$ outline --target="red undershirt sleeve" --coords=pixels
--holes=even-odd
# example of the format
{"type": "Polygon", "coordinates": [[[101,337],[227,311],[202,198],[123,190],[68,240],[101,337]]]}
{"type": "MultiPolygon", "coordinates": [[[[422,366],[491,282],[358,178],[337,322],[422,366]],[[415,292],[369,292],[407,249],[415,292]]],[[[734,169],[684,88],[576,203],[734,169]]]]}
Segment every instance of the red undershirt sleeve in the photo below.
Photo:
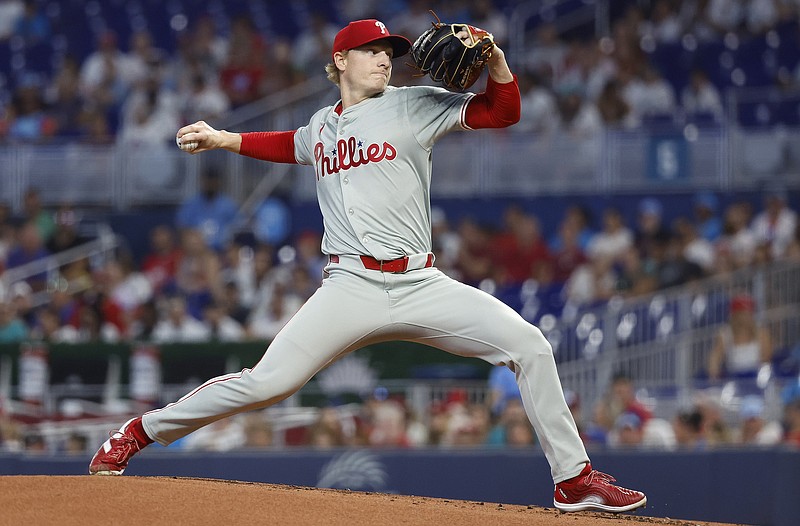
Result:
{"type": "Polygon", "coordinates": [[[517,78],[514,74],[514,81],[502,84],[498,83],[488,77],[486,91],[474,96],[467,104],[465,115],[465,123],[470,129],[493,128],[502,128],[511,126],[520,120],[520,93],[517,78]]]}
{"type": "Polygon", "coordinates": [[[294,137],[295,131],[281,131],[279,132],[251,132],[241,133],[242,140],[239,153],[242,155],[266,161],[297,164],[294,151],[294,137]]]}

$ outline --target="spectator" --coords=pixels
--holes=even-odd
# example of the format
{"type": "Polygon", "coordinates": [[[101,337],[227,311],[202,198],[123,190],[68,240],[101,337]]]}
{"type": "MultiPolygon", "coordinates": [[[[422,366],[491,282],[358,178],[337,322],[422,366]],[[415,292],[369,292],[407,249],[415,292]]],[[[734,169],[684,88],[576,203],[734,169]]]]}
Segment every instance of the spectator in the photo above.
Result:
{"type": "Polygon", "coordinates": [[[535,434],[525,414],[521,399],[510,399],[490,430],[487,437],[486,444],[494,446],[530,447],[535,443],[535,434]]]}
{"type": "Polygon", "coordinates": [[[149,77],[153,75],[153,67],[164,63],[166,59],[166,55],[164,50],[159,49],[154,46],[152,34],[147,29],[137,29],[130,35],[130,52],[128,55],[127,74],[132,85],[136,86],[142,83],[146,83],[149,77]]]}
{"type": "Polygon", "coordinates": [[[159,311],[155,300],[151,299],[140,306],[134,318],[129,326],[127,335],[129,340],[136,341],[152,341],[154,338],[154,334],[159,321],[159,311]]]}
{"type": "Polygon", "coordinates": [[[707,445],[712,447],[732,445],[733,441],[733,436],[729,425],[723,415],[723,408],[720,399],[700,390],[696,398],[695,407],[702,413],[703,427],[703,432],[707,445]]]}
{"type": "Polygon", "coordinates": [[[173,296],[168,300],[166,317],[159,320],[154,329],[152,335],[154,341],[160,343],[195,342],[207,341],[209,337],[209,330],[207,326],[198,320],[189,315],[186,308],[186,301],[180,296],[173,296]]]}
{"type": "MultiPolygon", "coordinates": [[[[80,74],[82,95],[86,101],[90,101],[96,111],[116,119],[116,113],[121,106],[131,86],[131,79],[128,75],[130,59],[118,46],[117,35],[112,31],[105,31],[98,35],[96,49],[82,62],[80,74]]],[[[116,126],[111,126],[112,130],[116,130],[116,126]]]]}
{"type": "Polygon", "coordinates": [[[98,304],[85,304],[79,307],[77,321],[75,328],[77,335],[76,342],[83,343],[93,343],[97,342],[110,343],[116,343],[120,340],[123,333],[116,324],[111,322],[105,317],[103,312],[98,304]]]}
{"type": "Polygon", "coordinates": [[[203,322],[209,330],[209,338],[215,341],[228,342],[235,342],[242,341],[245,336],[245,332],[241,324],[227,315],[221,304],[213,301],[205,306],[203,313],[203,322]]]}
{"type": "Polygon", "coordinates": [[[182,447],[187,450],[204,451],[213,451],[222,452],[235,450],[245,445],[247,440],[243,420],[243,414],[234,418],[230,418],[217,421],[207,426],[199,432],[184,438],[181,442],[182,447]]]}
{"type": "Polygon", "coordinates": [[[175,233],[169,225],[159,225],[150,230],[150,251],[145,255],[140,268],[149,281],[156,295],[165,290],[174,289],[178,265],[181,258],[181,254],[175,243],[175,233]]]}
{"type": "Polygon", "coordinates": [[[0,344],[20,342],[27,339],[29,331],[27,325],[17,315],[16,309],[13,303],[0,300],[0,344]]]}
{"type": "Polygon", "coordinates": [[[580,225],[574,221],[570,220],[565,220],[559,227],[559,238],[558,247],[552,253],[553,278],[556,283],[565,283],[576,269],[589,261],[581,247],[580,240],[580,225]]]}
{"type": "Polygon", "coordinates": [[[677,446],[682,449],[693,451],[701,451],[707,449],[708,443],[705,433],[703,413],[697,408],[692,408],[687,410],[683,410],[677,413],[673,420],[673,427],[676,439],[677,446]]]}
{"type": "Polygon", "coordinates": [[[560,117],[558,111],[557,101],[555,96],[545,83],[541,75],[534,72],[522,73],[519,79],[521,95],[521,118],[519,123],[511,129],[514,131],[534,133],[537,137],[547,137],[557,130],[560,117]]]}
{"type": "Polygon", "coordinates": [[[798,222],[796,212],[787,206],[788,194],[785,188],[781,186],[768,188],[764,195],[764,210],[755,216],[751,223],[750,228],[757,244],[769,244],[771,254],[774,259],[781,259],[785,254],[787,248],[793,239],[798,222]]]}
{"type": "Polygon", "coordinates": [[[720,122],[724,113],[721,96],[719,91],[716,87],[709,79],[707,73],[702,69],[696,68],[691,71],[689,82],[683,90],[681,94],[681,105],[688,116],[693,117],[712,117],[715,122],[720,122]]]}
{"type": "Polygon", "coordinates": [[[57,122],[48,112],[44,104],[42,80],[38,74],[29,72],[23,74],[16,87],[12,101],[8,130],[8,137],[12,142],[35,143],[44,143],[54,136],[57,130],[57,122]]]}
{"type": "Polygon", "coordinates": [[[551,256],[541,232],[540,225],[538,219],[526,213],[517,205],[510,205],[504,213],[504,231],[497,235],[492,243],[492,251],[496,267],[498,280],[503,284],[510,284],[519,285],[530,277],[532,270],[537,263],[550,260],[551,256]]]}
{"type": "Polygon", "coordinates": [[[565,284],[565,291],[568,304],[574,307],[597,305],[597,303],[606,301],[614,295],[617,276],[611,257],[599,256],[591,259],[585,263],[576,267],[565,284]]]}
{"type": "Polygon", "coordinates": [[[638,99],[634,101],[636,113],[644,117],[673,117],[676,107],[676,100],[674,91],[672,87],[664,78],[658,69],[653,66],[647,65],[642,72],[642,90],[638,99]]]}
{"type": "Polygon", "coordinates": [[[745,203],[740,202],[729,205],[725,211],[722,235],[717,242],[717,261],[724,261],[729,258],[734,270],[748,266],[752,261],[757,244],[757,240],[753,232],[747,227],[749,218],[749,210],[745,203]]]}
{"type": "Polygon", "coordinates": [[[200,73],[196,73],[191,76],[189,88],[180,94],[181,106],[181,121],[186,122],[194,122],[201,120],[212,122],[224,116],[230,109],[231,104],[226,93],[200,73]]]}
{"type": "Polygon", "coordinates": [[[226,281],[223,287],[222,298],[218,300],[226,316],[231,318],[241,325],[245,325],[251,311],[242,303],[240,290],[236,283],[231,281],[226,281]]]}
{"type": "Polygon", "coordinates": [[[266,413],[262,411],[250,413],[243,415],[244,423],[244,430],[246,439],[243,447],[248,448],[265,448],[273,445],[273,429],[271,424],[267,417],[266,413]]]}
{"type": "Polygon", "coordinates": [[[559,76],[567,53],[567,47],[561,39],[555,24],[549,23],[540,24],[536,29],[532,44],[526,48],[530,50],[523,59],[526,70],[535,72],[549,78],[555,78],[559,76]]]}
{"type": "Polygon", "coordinates": [[[176,274],[176,289],[184,298],[187,304],[188,313],[196,319],[200,319],[204,307],[215,298],[221,297],[221,263],[216,253],[207,246],[200,231],[192,229],[186,229],[182,233],[181,255],[176,274]]]}
{"type": "Polygon", "coordinates": [[[618,209],[613,207],[608,207],[603,212],[603,226],[602,230],[591,237],[586,248],[588,258],[595,258],[602,257],[614,260],[619,260],[633,244],[634,237],[632,232],[624,223],[623,217],[618,209]]]}
{"type": "Polygon", "coordinates": [[[48,17],[42,13],[36,0],[25,0],[24,5],[24,12],[16,20],[14,27],[14,35],[22,38],[26,46],[32,46],[41,43],[47,43],[51,37],[51,27],[48,17]]]}
{"type": "Polygon", "coordinates": [[[667,240],[656,244],[653,261],[657,264],[656,271],[658,283],[658,288],[663,289],[682,285],[688,282],[702,278],[704,274],[703,268],[697,263],[687,258],[682,240],[677,234],[672,234],[667,240]]]}
{"type": "Polygon", "coordinates": [[[313,10],[307,20],[307,26],[303,28],[295,40],[292,53],[294,70],[304,78],[312,76],[318,72],[324,70],[325,66],[330,60],[330,47],[338,31],[337,26],[333,24],[322,10],[313,10]]]}
{"type": "Polygon", "coordinates": [[[755,311],[756,307],[755,302],[751,296],[741,293],[730,300],[730,315],[728,323],[717,332],[707,363],[709,378],[714,380],[730,377],[754,377],[762,366],[768,366],[771,362],[773,351],[770,335],[768,329],[758,322],[755,311]]]}
{"type": "Polygon", "coordinates": [[[261,302],[251,313],[247,323],[247,333],[250,338],[272,340],[279,331],[300,308],[303,303],[303,299],[286,291],[286,286],[281,283],[276,283],[269,296],[265,297],[266,302],[261,302]]]}
{"type": "Polygon", "coordinates": [[[454,269],[458,280],[476,287],[483,281],[491,276],[493,272],[491,240],[489,229],[468,217],[464,217],[459,225],[458,231],[461,241],[459,253],[454,269]]]}
{"type": "Polygon", "coordinates": [[[341,421],[338,409],[334,406],[327,406],[320,409],[319,413],[316,420],[309,429],[308,442],[312,447],[324,449],[335,447],[342,447],[349,444],[349,441],[345,434],[344,428],[341,421]]]}
{"type": "Polygon", "coordinates": [[[658,43],[671,43],[678,42],[682,35],[682,29],[679,17],[673,6],[674,3],[669,0],[657,0],[653,6],[650,21],[650,34],[658,43]]]}
{"type": "Polygon", "coordinates": [[[53,214],[44,208],[41,198],[41,193],[39,187],[31,186],[24,192],[22,210],[20,216],[16,218],[17,225],[20,227],[25,223],[32,222],[36,225],[42,243],[47,243],[55,230],[55,223],[53,214]]]}
{"type": "Polygon", "coordinates": [[[260,34],[256,30],[251,19],[244,15],[239,15],[232,21],[226,62],[220,71],[219,83],[220,87],[225,93],[233,109],[257,100],[265,95],[265,81],[267,76],[266,61],[266,43],[260,34]]]}
{"type": "Polygon", "coordinates": [[[708,240],[700,236],[694,224],[684,217],[678,217],[673,224],[673,230],[675,234],[675,238],[680,244],[683,258],[687,263],[698,266],[705,274],[709,274],[713,273],[714,266],[715,250],[714,245],[708,240]]]}
{"type": "Polygon", "coordinates": [[[717,216],[719,205],[716,195],[710,192],[700,192],[693,197],[693,205],[694,217],[697,230],[701,237],[711,242],[716,242],[722,234],[723,225],[722,220],[717,216]]]}
{"type": "Polygon", "coordinates": [[[455,266],[457,265],[460,249],[461,251],[462,240],[458,233],[453,229],[450,221],[446,213],[441,207],[433,206],[431,210],[431,224],[432,250],[436,257],[436,266],[446,274],[452,276],[456,274],[455,266]]]}
{"type": "Polygon", "coordinates": [[[621,295],[625,297],[636,297],[645,294],[651,293],[658,289],[658,281],[655,269],[646,269],[638,250],[635,246],[631,245],[617,261],[618,265],[617,280],[615,286],[616,291],[621,295]]]}
{"type": "Polygon", "coordinates": [[[739,414],[741,421],[740,433],[737,443],[744,445],[767,446],[775,445],[780,443],[783,437],[783,430],[779,422],[767,420],[764,415],[765,409],[763,400],[760,396],[754,395],[743,397],[740,407],[739,414]]]}
{"type": "MultiPolygon", "coordinates": [[[[8,269],[19,267],[46,258],[51,255],[44,246],[38,228],[34,222],[27,222],[20,229],[18,233],[18,244],[9,252],[6,264],[8,269]]],[[[45,290],[47,283],[47,274],[43,270],[42,272],[29,276],[26,280],[35,292],[45,290]]]]}
{"type": "Polygon", "coordinates": [[[715,27],[710,20],[708,10],[708,6],[709,0],[684,0],[681,4],[679,15],[686,34],[693,36],[702,42],[708,42],[718,38],[715,27]]]}
{"type": "MultiPolygon", "coordinates": [[[[301,233],[297,238],[295,245],[297,252],[297,264],[301,266],[307,273],[310,278],[317,283],[322,279],[324,267],[328,264],[327,258],[321,253],[321,236],[318,232],[308,230],[301,233]]],[[[438,256],[442,252],[436,252],[438,256]]]]}
{"type": "Polygon", "coordinates": [[[117,261],[108,261],[103,269],[105,277],[108,281],[109,293],[110,298],[122,309],[127,325],[131,320],[140,306],[150,300],[153,296],[153,288],[146,276],[141,272],[137,270],[130,254],[122,254],[117,261]]]}
{"type": "MultiPolygon", "coordinates": [[[[594,234],[592,227],[592,214],[584,205],[573,204],[566,207],[561,223],[561,225],[568,224],[575,232],[577,236],[577,242],[580,249],[585,251],[594,234]]],[[[558,233],[548,241],[550,249],[555,251],[562,248],[560,234],[558,233]]]]}
{"type": "Polygon", "coordinates": [[[746,3],[746,11],[744,16],[745,26],[750,34],[759,36],[764,34],[775,26],[779,19],[779,11],[778,2],[774,0],[751,0],[746,3]]]}
{"type": "Polygon", "coordinates": [[[231,234],[230,230],[238,210],[236,203],[228,196],[222,192],[223,177],[217,168],[212,166],[205,169],[200,178],[200,189],[198,194],[184,202],[179,206],[176,217],[176,226],[180,229],[199,229],[209,247],[217,251],[221,251],[229,241],[231,234]]]}
{"type": "Polygon", "coordinates": [[[78,339],[78,333],[76,329],[69,325],[62,325],[60,319],[59,314],[57,309],[51,306],[41,307],[37,312],[36,322],[30,334],[31,339],[52,343],[75,343],[78,339]]]}
{"type": "Polygon", "coordinates": [[[593,144],[593,140],[599,136],[603,128],[603,122],[597,107],[593,102],[586,100],[580,90],[573,86],[567,86],[558,90],[558,105],[560,117],[561,131],[569,137],[578,141],[589,141],[583,144],[588,146],[593,144]]]}
{"type": "Polygon", "coordinates": [[[638,448],[642,446],[644,437],[643,423],[640,417],[635,413],[626,411],[622,413],[616,418],[611,436],[610,443],[611,447],[624,448],[638,448]]]}
{"type": "Polygon", "coordinates": [[[158,57],[154,55],[144,67],[144,71],[136,75],[143,75],[134,85],[133,89],[126,98],[122,106],[122,120],[118,138],[121,143],[130,147],[136,147],[145,146],[150,148],[157,147],[166,148],[174,139],[172,130],[181,124],[179,102],[173,90],[163,84],[163,65],[158,57]]]}
{"type": "Polygon", "coordinates": [[[403,407],[399,402],[388,398],[384,400],[376,400],[370,407],[367,431],[367,439],[368,445],[378,447],[396,447],[404,448],[410,445],[406,432],[406,413],[403,407]]]}
{"type": "Polygon", "coordinates": [[[737,33],[743,21],[745,14],[745,8],[741,0],[709,0],[706,10],[706,14],[708,22],[715,31],[718,37],[730,33],[737,33]]]}
{"type": "Polygon", "coordinates": [[[242,304],[252,310],[265,309],[271,298],[275,287],[284,280],[283,269],[275,264],[272,247],[261,244],[256,246],[253,254],[252,273],[247,279],[237,283],[240,288],[242,304]],[[246,288],[241,288],[243,283],[247,283],[246,288]]]}
{"type": "Polygon", "coordinates": [[[522,400],[514,371],[510,366],[499,365],[492,368],[489,373],[487,386],[488,390],[488,395],[487,400],[491,414],[495,417],[499,417],[510,400],[522,400]]]}
{"type": "Polygon", "coordinates": [[[257,284],[255,278],[255,252],[252,246],[246,245],[235,240],[227,244],[222,254],[221,280],[225,283],[232,283],[238,290],[242,291],[246,290],[255,291],[257,284]]]}
{"type": "Polygon", "coordinates": [[[641,253],[645,265],[657,265],[659,249],[669,242],[671,234],[665,226],[663,222],[663,208],[661,202],[654,198],[645,198],[640,201],[638,207],[636,229],[634,237],[634,243],[641,253]]]}
{"type": "Polygon", "coordinates": [[[203,14],[198,18],[190,36],[191,40],[191,55],[204,62],[201,71],[218,73],[224,66],[230,47],[229,41],[218,32],[217,22],[214,16],[207,14],[203,14]]]}
{"type": "Polygon", "coordinates": [[[638,400],[634,387],[634,381],[630,376],[622,372],[614,374],[606,401],[610,410],[610,414],[614,420],[623,412],[632,413],[639,417],[642,423],[646,423],[652,416],[651,411],[638,400]]]}
{"type": "Polygon", "coordinates": [[[79,232],[78,227],[80,219],[80,215],[70,204],[64,203],[59,206],[54,215],[55,228],[52,235],[46,244],[47,250],[54,254],[74,248],[91,240],[79,232]]]}
{"type": "Polygon", "coordinates": [[[0,0],[0,42],[3,42],[13,35],[16,22],[24,14],[25,8],[25,4],[20,0],[0,0]]]}
{"type": "Polygon", "coordinates": [[[86,436],[76,432],[74,432],[69,434],[63,446],[63,453],[69,456],[85,455],[87,452],[87,445],[88,441],[86,436]]]}
{"type": "Polygon", "coordinates": [[[66,55],[62,61],[61,66],[56,72],[54,77],[44,92],[45,102],[50,107],[50,113],[55,120],[58,136],[76,138],[83,135],[86,116],[85,109],[85,101],[81,95],[80,84],[80,66],[77,59],[71,55],[66,55]]]}
{"type": "Polygon", "coordinates": [[[640,122],[638,116],[632,110],[629,104],[622,95],[619,82],[613,78],[607,81],[599,95],[596,101],[596,105],[601,118],[605,126],[612,128],[624,128],[631,129],[639,126],[640,122]]]}

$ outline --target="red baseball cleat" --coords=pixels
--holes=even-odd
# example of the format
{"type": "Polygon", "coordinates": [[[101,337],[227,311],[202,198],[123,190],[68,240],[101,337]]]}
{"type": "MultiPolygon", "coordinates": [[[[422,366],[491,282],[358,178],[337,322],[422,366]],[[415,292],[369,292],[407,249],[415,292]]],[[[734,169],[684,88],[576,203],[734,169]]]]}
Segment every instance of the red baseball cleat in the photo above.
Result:
{"type": "Polygon", "coordinates": [[[141,426],[141,416],[128,421],[117,431],[109,433],[110,437],[95,454],[89,465],[89,475],[121,475],[126,468],[131,457],[148,444],[136,439],[133,431],[135,426],[141,426]]]}
{"type": "Polygon", "coordinates": [[[592,469],[590,464],[587,464],[583,471],[576,477],[556,484],[554,494],[554,504],[556,508],[563,512],[588,511],[602,511],[616,513],[629,511],[645,505],[647,501],[646,496],[641,492],[620,487],[611,483],[616,480],[609,475],[592,469]]]}

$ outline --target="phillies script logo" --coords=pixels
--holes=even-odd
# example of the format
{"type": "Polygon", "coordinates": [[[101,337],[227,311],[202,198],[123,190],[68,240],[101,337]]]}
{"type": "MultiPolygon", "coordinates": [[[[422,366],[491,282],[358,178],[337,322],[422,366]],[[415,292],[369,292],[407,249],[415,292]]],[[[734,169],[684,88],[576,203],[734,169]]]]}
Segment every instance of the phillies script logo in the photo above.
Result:
{"type": "Polygon", "coordinates": [[[315,169],[318,180],[322,177],[370,163],[394,159],[397,154],[395,147],[386,141],[381,145],[374,143],[364,146],[364,142],[353,137],[346,139],[341,139],[337,142],[336,149],[330,151],[327,156],[322,142],[317,142],[314,149],[315,159],[315,169]]]}

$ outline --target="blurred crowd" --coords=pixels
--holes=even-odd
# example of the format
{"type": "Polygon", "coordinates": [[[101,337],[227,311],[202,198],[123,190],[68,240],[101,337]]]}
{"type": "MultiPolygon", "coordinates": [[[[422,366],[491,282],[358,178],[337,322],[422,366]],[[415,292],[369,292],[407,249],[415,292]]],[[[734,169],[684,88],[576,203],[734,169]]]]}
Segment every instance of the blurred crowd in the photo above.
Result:
{"type": "MultiPolygon", "coordinates": [[[[472,401],[465,390],[454,389],[422,415],[412,411],[402,396],[394,396],[381,387],[359,404],[325,405],[315,409],[309,422],[287,425],[274,420],[269,409],[246,413],[215,422],[172,444],[171,448],[198,451],[233,451],[301,447],[324,450],[344,447],[461,449],[468,448],[491,448],[530,449],[539,447],[537,436],[527,417],[517,389],[510,389],[508,369],[499,367],[491,373],[487,398],[472,401]]],[[[702,452],[715,449],[743,447],[758,448],[779,447],[800,448],[800,388],[786,394],[779,414],[767,409],[763,396],[754,394],[743,397],[733,408],[723,406],[717,397],[699,391],[690,404],[658,417],[637,393],[635,382],[626,374],[617,374],[603,397],[586,408],[574,392],[566,389],[565,396],[587,449],[682,451],[702,452]]],[[[86,455],[88,435],[78,430],[55,441],[0,413],[0,451],[86,455]]]]}
{"type": "MultiPolygon", "coordinates": [[[[49,342],[134,341],[168,342],[270,340],[318,287],[327,261],[320,251],[321,235],[318,231],[300,231],[285,244],[273,245],[235,232],[237,203],[222,191],[224,175],[212,168],[201,174],[199,192],[176,207],[173,221],[152,228],[147,253],[133,254],[124,247],[104,258],[88,255],[49,272],[38,271],[0,290],[0,343],[37,339],[49,342]]],[[[567,206],[554,232],[543,232],[538,217],[520,202],[509,203],[499,224],[485,224],[466,216],[453,225],[441,208],[434,208],[432,239],[437,266],[449,276],[491,293],[520,312],[529,322],[538,323],[546,314],[561,318],[582,308],[601,305],[616,297],[633,297],[712,276],[782,260],[800,261],[800,240],[797,217],[784,187],[766,187],[760,205],[735,200],[723,205],[716,193],[695,194],[692,217],[669,217],[657,197],[642,198],[631,221],[619,209],[608,207],[596,219],[584,205],[567,206]]],[[[20,268],[91,240],[80,231],[80,211],[66,204],[51,210],[43,207],[37,189],[27,191],[23,209],[15,215],[7,204],[0,206],[0,270],[20,268]]],[[[741,300],[738,309],[753,312],[754,304],[741,300]]]]}
{"type": "MultiPolygon", "coordinates": [[[[90,144],[151,144],[171,141],[177,127],[199,119],[214,121],[232,110],[322,74],[335,33],[346,20],[378,16],[394,31],[413,39],[430,25],[432,8],[442,20],[467,22],[489,30],[506,50],[510,49],[508,7],[515,4],[480,0],[464,3],[447,0],[395,0],[372,6],[371,2],[338,1],[335,14],[312,10],[301,18],[301,29],[291,37],[257,26],[251,13],[230,13],[230,20],[211,14],[183,18],[168,49],[159,48],[146,24],[133,30],[125,43],[110,29],[96,31],[94,48],[85,58],[67,52],[37,59],[55,63],[52,71],[26,67],[13,72],[14,82],[0,83],[0,142],[31,143],[74,141],[90,144]]],[[[545,134],[560,132],[579,138],[591,136],[608,126],[632,128],[652,117],[699,114],[721,119],[724,113],[723,88],[747,83],[739,76],[721,81],[697,66],[684,86],[666,78],[648,53],[658,44],[682,42],[691,49],[704,42],[761,37],[778,27],[792,27],[796,36],[800,7],[795,0],[652,0],[613,2],[611,34],[596,37],[591,27],[586,34],[560,34],[555,24],[543,21],[526,37],[525,52],[512,49],[511,60],[523,91],[522,121],[512,130],[545,134]]],[[[15,49],[34,48],[57,36],[50,23],[51,10],[35,0],[4,0],[0,2],[0,41],[10,41],[15,49]]],[[[796,59],[778,67],[771,84],[785,88],[800,86],[800,64],[796,59]]],[[[393,83],[398,85],[429,82],[403,63],[395,66],[393,83]]],[[[795,41],[778,44],[796,46],[795,41]]]]}

